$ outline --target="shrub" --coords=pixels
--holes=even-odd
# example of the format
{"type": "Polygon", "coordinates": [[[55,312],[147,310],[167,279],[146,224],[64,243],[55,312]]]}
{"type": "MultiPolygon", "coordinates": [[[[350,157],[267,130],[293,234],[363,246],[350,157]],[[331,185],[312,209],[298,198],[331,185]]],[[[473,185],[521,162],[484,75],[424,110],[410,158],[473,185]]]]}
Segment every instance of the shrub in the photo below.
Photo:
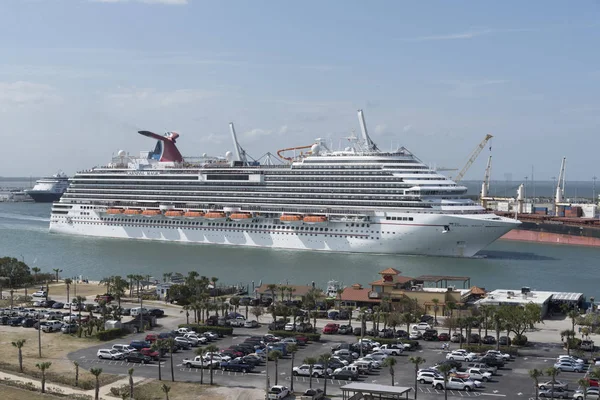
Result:
{"type": "Polygon", "coordinates": [[[316,342],[320,341],[321,335],[322,334],[316,333],[305,333],[286,331],[269,331],[269,333],[283,338],[288,337],[294,337],[300,335],[307,337],[309,341],[316,342]]]}
{"type": "Polygon", "coordinates": [[[523,346],[527,345],[528,341],[528,340],[527,336],[523,335],[519,335],[521,336],[514,336],[516,337],[512,340],[512,344],[516,346],[523,346]]]}
{"type": "Polygon", "coordinates": [[[127,331],[123,329],[119,328],[114,328],[116,329],[111,329],[100,331],[97,332],[96,335],[99,340],[104,341],[112,340],[126,335],[127,331]]]}
{"type": "MultiPolygon", "coordinates": [[[[496,350],[496,345],[464,345],[461,347],[469,352],[478,353],[484,353],[490,350],[496,350]]],[[[505,346],[500,346],[500,351],[509,354],[513,356],[518,356],[518,349],[516,348],[505,346]]]]}
{"type": "Polygon", "coordinates": [[[216,332],[214,333],[225,335],[232,335],[233,331],[233,327],[216,326],[212,326],[197,324],[181,324],[177,326],[180,328],[187,328],[192,330],[198,333],[203,333],[209,331],[216,332]]]}

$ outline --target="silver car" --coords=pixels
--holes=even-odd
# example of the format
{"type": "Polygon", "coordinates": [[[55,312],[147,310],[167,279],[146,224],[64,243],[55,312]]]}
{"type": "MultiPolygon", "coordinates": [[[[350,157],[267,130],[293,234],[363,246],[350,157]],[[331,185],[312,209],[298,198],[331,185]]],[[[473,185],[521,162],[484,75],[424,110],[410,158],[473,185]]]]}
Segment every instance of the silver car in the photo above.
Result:
{"type": "Polygon", "coordinates": [[[563,361],[554,364],[554,367],[562,372],[583,372],[584,368],[584,365],[578,363],[574,363],[563,361]]]}

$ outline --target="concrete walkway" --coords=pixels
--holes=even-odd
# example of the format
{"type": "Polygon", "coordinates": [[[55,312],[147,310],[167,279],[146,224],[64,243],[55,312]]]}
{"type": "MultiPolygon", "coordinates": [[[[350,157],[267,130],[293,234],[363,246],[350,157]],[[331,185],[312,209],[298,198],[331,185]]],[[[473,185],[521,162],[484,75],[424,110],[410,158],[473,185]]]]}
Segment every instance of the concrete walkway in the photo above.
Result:
{"type": "MultiPolygon", "coordinates": [[[[47,380],[46,385],[46,390],[49,392],[57,392],[68,395],[87,395],[94,399],[95,393],[95,389],[88,390],[84,390],[66,386],[50,383],[47,380]]],[[[20,382],[24,384],[31,383],[36,387],[41,389],[41,380],[34,379],[11,374],[0,371],[0,382],[2,381],[9,380],[15,382],[20,382]]],[[[99,396],[102,399],[114,399],[114,397],[109,397],[111,388],[116,387],[120,387],[124,385],[129,385],[129,377],[127,376],[117,381],[100,387],[99,396]]],[[[152,379],[134,376],[134,384],[137,385],[144,382],[151,381],[152,379]]]]}

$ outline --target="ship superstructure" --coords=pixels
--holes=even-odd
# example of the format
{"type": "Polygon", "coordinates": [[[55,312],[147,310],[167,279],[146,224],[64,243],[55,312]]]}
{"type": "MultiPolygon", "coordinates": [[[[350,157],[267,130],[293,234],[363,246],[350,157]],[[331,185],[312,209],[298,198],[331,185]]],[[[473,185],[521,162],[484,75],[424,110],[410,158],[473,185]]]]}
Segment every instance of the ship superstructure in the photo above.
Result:
{"type": "Polygon", "coordinates": [[[470,257],[516,226],[517,221],[487,213],[481,206],[464,197],[468,189],[431,169],[404,147],[392,152],[380,151],[369,136],[360,110],[362,138],[350,137],[346,149],[333,151],[319,138],[312,146],[302,146],[306,151],[279,165],[249,161],[238,143],[232,126],[235,154],[228,152],[225,157],[183,158],[175,144],[179,134],[170,131],[163,136],[146,131],[138,133],[158,140],[154,150],[133,158],[122,151],[106,166],[80,172],[72,178],[67,192],[53,206],[49,230],[67,234],[277,248],[349,252],[413,254],[470,257]]]}
{"type": "Polygon", "coordinates": [[[36,202],[41,202],[50,203],[59,200],[62,195],[67,189],[69,184],[68,181],[69,178],[62,172],[58,172],[52,176],[43,178],[36,181],[36,183],[32,189],[25,190],[25,193],[31,197],[36,202]]]}

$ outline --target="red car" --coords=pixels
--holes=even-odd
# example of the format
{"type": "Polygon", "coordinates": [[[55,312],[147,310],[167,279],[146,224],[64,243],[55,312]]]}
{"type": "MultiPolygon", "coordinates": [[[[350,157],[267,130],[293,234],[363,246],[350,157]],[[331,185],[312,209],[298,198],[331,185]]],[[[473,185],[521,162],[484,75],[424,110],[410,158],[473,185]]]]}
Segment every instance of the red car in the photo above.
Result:
{"type": "Polygon", "coordinates": [[[112,295],[108,294],[103,294],[105,295],[97,295],[95,299],[93,300],[96,302],[98,302],[102,300],[106,301],[106,303],[109,303],[114,300],[114,297],[112,295]]]}
{"type": "Polygon", "coordinates": [[[336,334],[339,328],[339,324],[329,323],[323,328],[322,333],[325,334],[336,334]]]}
{"type": "Polygon", "coordinates": [[[159,337],[155,334],[147,334],[145,338],[145,341],[147,341],[151,343],[154,343],[158,338],[159,337]]]}
{"type": "Polygon", "coordinates": [[[590,385],[590,387],[599,387],[599,381],[597,379],[589,378],[588,377],[588,381],[590,385]]]}
{"type": "Polygon", "coordinates": [[[142,348],[140,351],[140,353],[153,359],[158,361],[160,358],[160,353],[157,351],[152,350],[149,348],[142,348]]]}
{"type": "Polygon", "coordinates": [[[229,355],[233,358],[239,357],[243,357],[245,354],[242,352],[236,349],[229,348],[227,349],[221,350],[221,353],[229,355]]]}
{"type": "Polygon", "coordinates": [[[450,335],[446,333],[439,333],[438,336],[437,335],[439,341],[449,341],[450,339],[450,335]]]}
{"type": "Polygon", "coordinates": [[[306,336],[300,335],[296,335],[295,338],[299,345],[306,345],[308,342],[308,338],[306,336]]]}

